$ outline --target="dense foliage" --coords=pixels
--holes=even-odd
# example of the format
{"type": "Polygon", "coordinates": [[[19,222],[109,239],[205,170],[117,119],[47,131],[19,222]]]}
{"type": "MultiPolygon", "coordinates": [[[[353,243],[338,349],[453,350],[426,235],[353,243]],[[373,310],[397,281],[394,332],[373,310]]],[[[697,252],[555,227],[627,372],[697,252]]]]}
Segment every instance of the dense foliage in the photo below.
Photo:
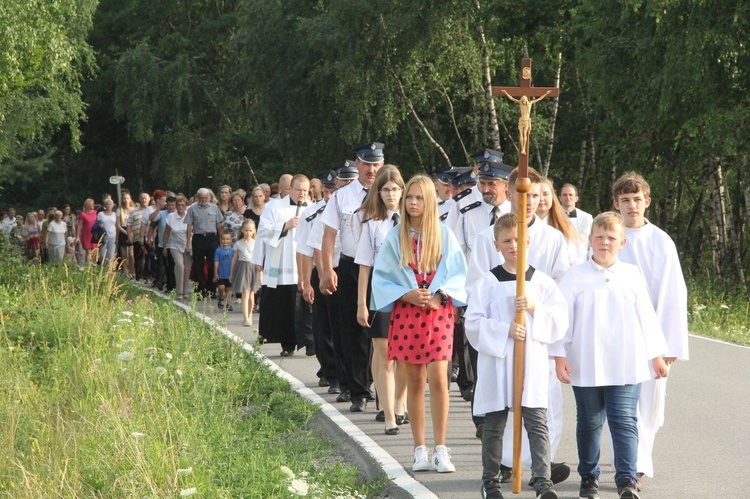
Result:
{"type": "MultiPolygon", "coordinates": [[[[117,171],[126,178],[125,186],[135,191],[166,186],[189,193],[201,186],[248,186],[287,171],[314,174],[351,155],[351,146],[374,138],[385,142],[387,159],[409,174],[468,163],[467,154],[493,143],[492,112],[485,98],[485,63],[492,85],[518,85],[521,56],[533,57],[535,84],[551,87],[560,73],[561,99],[535,105],[531,161],[559,184],[570,181],[580,186],[583,208],[594,213],[611,207],[610,183],[623,172],[636,169],[650,180],[654,201],[647,216],[675,237],[687,272],[746,286],[750,190],[747,168],[748,147],[750,5],[737,0],[718,2],[690,0],[557,0],[541,3],[528,0],[421,1],[415,0],[213,0],[205,2],[147,2],[143,0],[100,0],[87,41],[73,35],[90,27],[81,20],[67,42],[82,54],[95,53],[99,72],[81,86],[88,121],[80,123],[81,106],[61,120],[48,115],[47,126],[13,150],[3,134],[6,155],[32,163],[49,158],[43,184],[38,177],[14,178],[14,192],[3,192],[7,203],[79,203],[84,198],[112,188],[106,180],[117,171]],[[49,136],[62,122],[72,125],[54,136],[49,136]],[[83,151],[75,149],[80,125],[83,151]]],[[[508,164],[515,163],[517,105],[495,98],[499,140],[508,164]]],[[[78,62],[67,80],[73,100],[83,64],[78,62]]],[[[14,123],[2,107],[3,132],[14,123]]],[[[39,58],[36,68],[56,68],[50,61],[39,58]]]]}

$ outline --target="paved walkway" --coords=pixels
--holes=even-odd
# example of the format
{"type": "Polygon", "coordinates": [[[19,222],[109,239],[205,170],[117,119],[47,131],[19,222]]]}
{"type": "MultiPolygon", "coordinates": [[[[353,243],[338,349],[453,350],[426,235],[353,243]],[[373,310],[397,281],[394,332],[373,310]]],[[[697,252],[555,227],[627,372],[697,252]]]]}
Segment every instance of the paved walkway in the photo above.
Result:
{"type": "MultiPolygon", "coordinates": [[[[666,423],[658,435],[654,455],[656,477],[644,480],[643,498],[677,498],[750,497],[750,388],[750,349],[692,336],[690,340],[692,361],[676,364],[672,370],[668,395],[666,423]]],[[[384,470],[395,482],[391,497],[480,498],[481,470],[480,441],[475,438],[469,403],[462,400],[456,387],[452,384],[447,444],[457,469],[456,473],[440,474],[431,471],[414,474],[415,482],[410,478],[413,449],[409,425],[401,426],[401,435],[384,436],[383,424],[375,421],[375,405],[371,403],[364,413],[350,413],[348,403],[335,403],[335,395],[329,395],[326,388],[318,387],[316,373],[318,366],[315,357],[306,357],[302,351],[291,357],[281,358],[279,345],[263,345],[259,350],[271,363],[286,373],[298,391],[321,406],[324,416],[338,432],[342,448],[347,454],[361,455],[360,464],[371,477],[384,470]],[[366,469],[377,466],[381,469],[366,469]]],[[[575,442],[575,405],[570,387],[563,387],[565,410],[564,436],[556,460],[571,463],[573,471],[569,480],[555,487],[561,498],[578,498],[577,456],[575,442]]],[[[198,304],[205,314],[249,344],[254,344],[257,334],[257,313],[252,327],[243,327],[238,304],[233,312],[219,314],[214,301],[198,304]]],[[[602,464],[600,495],[603,499],[618,497],[613,480],[614,469],[608,464],[602,464]]],[[[503,491],[506,497],[535,498],[532,489],[525,484],[521,494],[513,495],[509,487],[503,491]]],[[[427,446],[432,448],[429,411],[427,411],[427,446]]],[[[530,471],[524,470],[524,484],[529,481],[530,471]]],[[[609,457],[610,451],[606,447],[601,455],[609,457]]]]}

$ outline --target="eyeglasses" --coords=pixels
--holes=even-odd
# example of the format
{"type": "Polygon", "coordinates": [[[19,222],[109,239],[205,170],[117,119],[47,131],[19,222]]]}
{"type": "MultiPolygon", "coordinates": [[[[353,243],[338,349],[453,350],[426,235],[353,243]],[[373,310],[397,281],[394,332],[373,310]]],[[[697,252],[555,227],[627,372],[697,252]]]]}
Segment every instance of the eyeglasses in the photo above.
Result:
{"type": "Polygon", "coordinates": [[[379,191],[383,194],[395,194],[402,190],[400,187],[396,187],[391,189],[384,188],[379,191]]]}

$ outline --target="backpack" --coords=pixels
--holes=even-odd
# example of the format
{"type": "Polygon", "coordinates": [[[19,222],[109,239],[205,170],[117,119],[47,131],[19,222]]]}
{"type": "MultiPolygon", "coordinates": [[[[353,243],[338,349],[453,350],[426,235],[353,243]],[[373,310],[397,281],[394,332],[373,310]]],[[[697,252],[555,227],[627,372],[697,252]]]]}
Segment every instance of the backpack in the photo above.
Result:
{"type": "Polygon", "coordinates": [[[106,235],[106,231],[102,223],[98,219],[92,226],[91,230],[92,236],[91,243],[98,245],[101,244],[103,240],[106,235]]]}

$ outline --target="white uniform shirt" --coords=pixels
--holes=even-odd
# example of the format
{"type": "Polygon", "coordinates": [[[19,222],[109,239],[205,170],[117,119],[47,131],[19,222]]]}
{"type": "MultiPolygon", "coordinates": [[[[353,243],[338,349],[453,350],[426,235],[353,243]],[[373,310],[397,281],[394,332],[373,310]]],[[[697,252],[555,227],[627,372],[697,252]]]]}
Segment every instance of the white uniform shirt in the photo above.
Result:
{"type": "Polygon", "coordinates": [[[341,253],[352,258],[355,256],[361,228],[354,220],[354,213],[361,205],[367,193],[358,179],[336,190],[330,198],[321,218],[323,224],[334,229],[340,234],[341,248],[341,253]]]}
{"type": "MultiPolygon", "coordinates": [[[[514,358],[515,340],[509,338],[508,332],[515,315],[514,303],[516,286],[515,276],[502,271],[501,278],[508,279],[501,281],[491,272],[486,272],[475,285],[465,315],[466,336],[478,353],[477,368],[478,372],[474,398],[474,415],[479,416],[513,407],[514,377],[514,358]]],[[[533,317],[527,312],[524,319],[528,333],[525,343],[525,368],[522,407],[548,407],[550,377],[549,372],[548,345],[563,339],[568,327],[567,302],[553,280],[536,269],[530,279],[526,278],[526,295],[535,301],[535,312],[533,317]]]]}
{"type": "Polygon", "coordinates": [[[386,236],[394,226],[393,216],[395,212],[388,211],[386,220],[375,220],[371,219],[363,224],[362,233],[359,241],[355,258],[355,263],[359,265],[364,265],[370,267],[374,266],[375,259],[386,236]]]}
{"type": "Polygon", "coordinates": [[[452,198],[453,202],[449,209],[448,215],[445,220],[444,223],[455,232],[456,227],[460,213],[460,209],[461,209],[477,201],[483,201],[483,198],[478,189],[478,185],[472,186],[472,188],[462,192],[452,198]]]}
{"type": "MultiPolygon", "coordinates": [[[[527,263],[559,282],[567,270],[570,268],[566,242],[561,232],[543,223],[535,214],[534,223],[528,227],[529,243],[527,250],[527,263]]],[[[474,250],[468,259],[467,284],[467,291],[471,292],[471,286],[478,281],[483,274],[504,262],[502,254],[496,249],[494,241],[494,227],[489,227],[475,236],[474,250]]]]}
{"type": "Polygon", "coordinates": [[[567,357],[571,367],[571,385],[584,387],[603,386],[619,386],[644,382],[653,378],[650,360],[666,353],[667,346],[657,317],[649,297],[646,281],[638,267],[618,260],[607,270],[591,260],[570,268],[559,284],[560,289],[568,302],[569,328],[563,340],[550,346],[549,351],[551,356],[567,357]]]}
{"type": "Polygon", "coordinates": [[[658,318],[668,346],[666,356],[685,360],[689,359],[688,341],[687,290],[675,244],[667,233],[647,221],[646,225],[636,229],[625,228],[626,242],[618,256],[621,261],[637,265],[645,276],[650,298],[658,318]]]}
{"type": "Polygon", "coordinates": [[[438,215],[441,222],[445,223],[449,215],[450,209],[456,202],[451,198],[446,200],[440,200],[438,197],[438,215]]]}
{"type": "MultiPolygon", "coordinates": [[[[494,206],[481,201],[472,209],[470,205],[462,209],[464,212],[459,215],[457,223],[454,232],[468,259],[473,249],[475,237],[483,230],[490,226],[490,222],[494,206]]],[[[510,200],[506,199],[502,204],[497,207],[495,219],[511,211],[511,205],[510,200]]]]}
{"type": "Polygon", "coordinates": [[[319,218],[326,204],[324,200],[320,200],[306,209],[302,212],[295,236],[296,252],[308,257],[313,257],[314,253],[314,249],[308,245],[311,231],[315,221],[319,218]]]}

